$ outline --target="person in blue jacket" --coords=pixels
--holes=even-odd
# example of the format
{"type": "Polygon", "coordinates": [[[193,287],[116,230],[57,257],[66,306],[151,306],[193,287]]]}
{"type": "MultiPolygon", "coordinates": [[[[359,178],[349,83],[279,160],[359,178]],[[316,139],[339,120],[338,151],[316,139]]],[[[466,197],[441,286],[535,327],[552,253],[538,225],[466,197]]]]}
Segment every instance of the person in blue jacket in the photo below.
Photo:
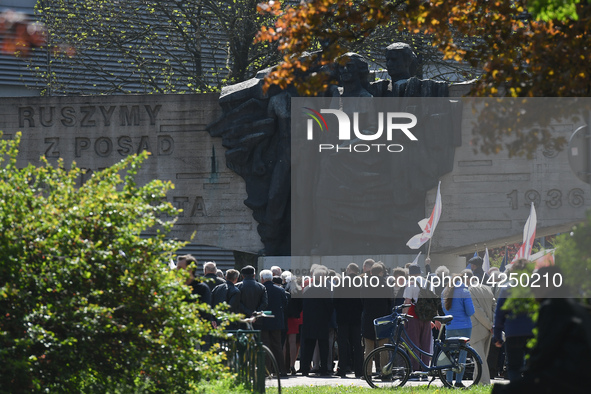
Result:
{"type": "MultiPolygon", "coordinates": [[[[475,312],[469,289],[463,281],[464,276],[469,279],[469,274],[463,271],[462,275],[457,274],[453,276],[450,282],[450,286],[446,287],[442,293],[442,307],[445,315],[453,315],[453,319],[446,327],[446,337],[470,337],[472,329],[471,317],[475,312]]],[[[464,372],[456,373],[456,378],[455,387],[465,387],[462,381],[464,372]]],[[[465,351],[460,351],[459,360],[463,364],[466,360],[467,355],[465,351]]],[[[453,379],[453,371],[448,371],[446,374],[447,381],[451,383],[453,379]]]]}

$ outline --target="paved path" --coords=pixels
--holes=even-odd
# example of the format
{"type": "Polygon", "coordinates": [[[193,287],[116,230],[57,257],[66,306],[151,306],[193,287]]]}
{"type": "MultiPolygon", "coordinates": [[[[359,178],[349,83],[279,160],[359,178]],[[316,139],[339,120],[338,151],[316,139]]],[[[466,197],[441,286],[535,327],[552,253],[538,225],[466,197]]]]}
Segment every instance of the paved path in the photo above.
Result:
{"type": "MultiPolygon", "coordinates": [[[[346,378],[342,378],[337,376],[325,377],[321,377],[311,376],[305,377],[298,374],[297,376],[290,376],[287,378],[282,378],[281,383],[282,387],[305,386],[321,386],[325,385],[338,386],[356,386],[369,388],[370,386],[366,383],[364,379],[358,379],[353,376],[355,375],[350,375],[346,378]]],[[[430,381],[409,381],[404,386],[426,386],[430,381]]],[[[439,379],[435,379],[431,384],[431,387],[441,387],[442,383],[439,379]]],[[[491,382],[493,384],[504,384],[508,383],[508,380],[496,379],[491,382]]]]}
{"type": "MultiPolygon", "coordinates": [[[[298,374],[297,376],[291,376],[287,378],[283,378],[281,381],[282,387],[305,386],[321,386],[325,385],[338,386],[356,386],[369,388],[370,387],[364,379],[355,378],[353,374],[350,375],[346,378],[342,378],[338,376],[322,377],[312,376],[312,375],[305,377],[298,374]]],[[[429,381],[408,381],[405,386],[426,385],[429,381]]],[[[441,382],[437,379],[431,385],[441,386],[441,382]]]]}
{"type": "MultiPolygon", "coordinates": [[[[355,378],[354,374],[349,374],[345,379],[338,376],[334,376],[322,377],[313,375],[303,376],[300,373],[295,376],[288,375],[289,377],[280,379],[282,387],[305,386],[321,386],[325,385],[336,386],[356,386],[369,388],[370,387],[364,379],[355,378]]],[[[429,384],[429,380],[415,381],[409,380],[404,386],[420,386],[429,384]]],[[[442,387],[441,379],[435,379],[431,384],[432,387],[442,387]]],[[[508,380],[498,379],[494,379],[491,383],[495,384],[499,383],[503,384],[508,383],[508,380]]],[[[296,370],[299,366],[299,360],[296,364],[296,370]]]]}

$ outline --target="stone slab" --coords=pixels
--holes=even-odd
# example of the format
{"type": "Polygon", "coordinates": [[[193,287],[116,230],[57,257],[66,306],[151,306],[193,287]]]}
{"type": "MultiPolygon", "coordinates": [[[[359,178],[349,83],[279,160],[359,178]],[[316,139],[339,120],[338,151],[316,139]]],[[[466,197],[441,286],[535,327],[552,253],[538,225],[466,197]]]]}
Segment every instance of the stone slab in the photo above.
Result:
{"type": "Polygon", "coordinates": [[[193,244],[210,245],[232,250],[255,251],[262,247],[251,211],[243,204],[246,194],[244,181],[225,166],[225,151],[220,140],[210,136],[204,128],[221,114],[217,94],[195,95],[138,95],[116,96],[20,98],[0,98],[0,129],[4,134],[3,138],[11,138],[18,130],[23,133],[19,159],[20,166],[27,163],[40,164],[39,157],[44,154],[52,164],[62,158],[68,167],[72,162],[89,171],[82,181],[95,172],[114,164],[128,155],[145,150],[152,152],[139,174],[139,184],[155,179],[170,180],[176,185],[166,198],[182,210],[171,236],[188,241],[194,232],[193,244]]]}
{"type": "MultiPolygon", "coordinates": [[[[463,254],[473,253],[477,244],[479,250],[484,250],[484,243],[489,248],[500,247],[507,243],[522,243],[523,227],[529,215],[531,201],[535,203],[537,215],[537,237],[569,231],[572,225],[583,220],[586,212],[591,206],[591,187],[578,179],[570,167],[567,150],[559,151],[549,150],[539,147],[530,160],[524,157],[510,157],[505,149],[497,154],[486,155],[475,150],[471,143],[475,115],[465,108],[462,121],[462,146],[456,148],[453,171],[441,177],[442,214],[432,242],[432,253],[463,254]]],[[[553,133],[569,139],[574,130],[583,123],[557,121],[553,126],[553,133]]],[[[430,212],[435,202],[436,188],[427,193],[425,211],[430,212]]],[[[417,225],[417,233],[421,231],[417,225]]],[[[557,100],[556,105],[562,105],[557,100]]]]}
{"type": "MultiPolygon", "coordinates": [[[[0,126],[5,138],[11,138],[19,130],[23,132],[19,165],[30,162],[38,165],[40,156],[44,155],[53,163],[62,158],[67,165],[74,162],[91,173],[112,165],[127,155],[146,149],[153,152],[140,173],[140,182],[154,179],[171,180],[176,186],[167,199],[183,210],[171,235],[187,241],[195,231],[194,243],[254,253],[263,248],[251,210],[242,203],[247,197],[244,180],[226,167],[225,151],[220,138],[212,138],[204,128],[222,114],[217,94],[195,95],[156,95],[0,98],[0,126]]],[[[532,159],[509,157],[505,151],[492,156],[477,153],[469,142],[472,137],[471,111],[463,111],[462,146],[456,148],[453,171],[441,178],[443,210],[432,244],[431,254],[459,255],[474,252],[474,245],[501,246],[506,242],[521,242],[523,227],[529,213],[529,203],[535,200],[538,220],[537,235],[541,236],[569,230],[571,225],[584,219],[585,211],[591,207],[590,187],[576,177],[569,165],[567,151],[553,152],[539,148],[532,159]]],[[[555,132],[568,137],[580,124],[567,122],[555,126],[555,132]]],[[[431,212],[435,199],[436,188],[428,192],[425,204],[425,217],[431,212]]]]}

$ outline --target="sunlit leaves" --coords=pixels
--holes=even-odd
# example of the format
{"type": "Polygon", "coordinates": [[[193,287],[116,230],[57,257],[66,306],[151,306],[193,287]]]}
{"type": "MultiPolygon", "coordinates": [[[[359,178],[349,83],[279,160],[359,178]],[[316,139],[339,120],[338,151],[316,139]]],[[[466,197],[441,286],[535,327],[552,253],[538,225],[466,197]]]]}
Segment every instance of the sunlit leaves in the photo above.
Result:
{"type": "Polygon", "coordinates": [[[58,392],[186,392],[195,381],[225,374],[220,364],[205,365],[217,357],[196,350],[203,335],[212,331],[209,322],[200,318],[199,311],[209,309],[199,303],[187,303],[190,291],[181,272],[168,270],[168,261],[181,244],[164,238],[177,211],[163,199],[172,184],[155,180],[139,187],[134,179],[147,154],[129,157],[117,164],[94,174],[80,187],[81,170],[75,167],[67,170],[60,161],[54,168],[44,160],[41,167],[27,166],[21,169],[15,164],[21,137],[19,133],[14,140],[0,140],[0,387],[18,387],[27,392],[46,390],[58,392]],[[148,229],[153,234],[148,238],[142,236],[148,229]]]}
{"type": "MultiPolygon", "coordinates": [[[[347,40],[351,41],[364,36],[371,30],[390,21],[392,14],[403,1],[387,2],[372,0],[364,2],[317,0],[307,2],[301,3],[298,8],[289,7],[283,11],[271,10],[274,14],[279,16],[274,29],[264,29],[258,35],[257,40],[262,41],[277,42],[279,51],[283,51],[285,63],[279,65],[266,81],[265,88],[275,83],[283,87],[295,81],[295,70],[308,70],[318,68],[333,61],[339,55],[345,52],[343,41],[347,40]],[[321,50],[313,56],[304,57],[305,52],[311,52],[321,50]]],[[[328,82],[326,78],[316,74],[311,76],[311,80],[298,84],[298,90],[303,94],[317,94],[319,87],[325,87],[328,82]]]]}
{"type": "MultiPolygon", "coordinates": [[[[591,82],[589,70],[591,47],[591,3],[572,0],[498,0],[486,2],[475,0],[421,1],[417,0],[399,1],[371,1],[353,2],[345,0],[310,0],[297,7],[278,12],[280,16],[274,28],[268,28],[260,32],[258,39],[279,43],[279,48],[284,54],[284,63],[274,70],[266,80],[266,87],[276,84],[282,87],[294,82],[301,94],[312,95],[324,91],[329,81],[319,73],[320,68],[346,51],[346,43],[394,20],[408,32],[426,34],[446,59],[467,65],[481,74],[473,83],[472,95],[486,96],[535,97],[555,97],[590,96],[591,82]],[[303,69],[313,70],[307,78],[301,78],[303,69]],[[313,56],[303,56],[308,51],[316,51],[313,56]]],[[[475,143],[483,151],[488,153],[508,149],[511,155],[531,154],[537,147],[536,143],[551,143],[556,147],[564,146],[564,140],[546,136],[541,140],[532,135],[518,135],[515,131],[509,134],[516,139],[509,144],[499,143],[500,139],[493,136],[476,135],[475,143]]]]}
{"type": "Polygon", "coordinates": [[[580,0],[530,0],[528,3],[528,11],[532,14],[535,19],[547,22],[554,20],[563,21],[569,19],[577,20],[579,16],[577,15],[576,5],[580,3],[580,0]]]}
{"type": "Polygon", "coordinates": [[[587,246],[591,244],[591,211],[588,211],[585,222],[579,224],[574,227],[571,232],[567,232],[559,236],[557,240],[556,259],[560,264],[566,284],[571,291],[574,297],[586,298],[588,301],[591,297],[591,283],[587,280],[589,271],[591,268],[591,249],[587,246]]]}

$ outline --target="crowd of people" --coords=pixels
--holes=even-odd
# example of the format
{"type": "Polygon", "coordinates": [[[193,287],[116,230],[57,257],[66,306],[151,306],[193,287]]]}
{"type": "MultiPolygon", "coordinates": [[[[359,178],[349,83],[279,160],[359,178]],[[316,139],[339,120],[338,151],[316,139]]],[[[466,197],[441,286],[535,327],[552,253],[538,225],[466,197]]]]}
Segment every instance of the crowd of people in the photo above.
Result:
{"type": "MultiPolygon", "coordinates": [[[[224,275],[212,261],[203,264],[203,277],[199,280],[192,268],[188,283],[201,300],[213,306],[225,301],[231,312],[251,316],[254,311],[271,311],[274,318],[256,320],[254,328],[262,331],[262,340],[272,351],[277,361],[282,376],[317,374],[321,376],[363,377],[362,365],[364,357],[375,348],[383,345],[389,339],[375,338],[374,319],[391,314],[393,307],[405,304],[413,305],[403,311],[413,317],[409,319],[406,328],[409,338],[425,352],[432,353],[434,339],[438,334],[439,327],[418,310],[423,289],[430,289],[438,301],[436,315],[453,315],[453,320],[447,324],[445,336],[470,337],[470,343],[483,360],[481,384],[490,384],[493,378],[506,378],[512,383],[522,381],[526,376],[526,356],[529,351],[527,343],[533,336],[534,323],[527,311],[512,312],[503,307],[510,295],[510,288],[502,285],[498,268],[494,267],[484,272],[482,257],[473,257],[462,272],[452,275],[444,265],[432,271],[429,257],[425,262],[425,272],[415,263],[389,270],[383,262],[366,259],[360,268],[356,263],[349,263],[344,273],[338,273],[321,265],[312,265],[309,277],[297,277],[277,266],[262,270],[257,277],[254,266],[246,266],[239,271],[230,268],[224,275]],[[312,285],[312,281],[322,278],[329,280],[340,275],[350,278],[369,276],[382,293],[368,293],[365,287],[333,287],[312,285]],[[454,280],[433,280],[447,277],[454,280]],[[295,364],[299,356],[299,371],[295,364]]],[[[196,267],[197,262],[192,255],[178,256],[177,268],[196,267]]],[[[463,387],[461,374],[446,377],[458,387],[463,387]]],[[[524,270],[527,261],[519,259],[509,270],[524,270]]],[[[583,328],[581,333],[591,351],[591,334],[583,328]]],[[[413,371],[420,371],[419,363],[412,359],[413,371]]],[[[581,319],[585,325],[590,317],[586,314],[581,319]]],[[[423,362],[429,366],[429,356],[423,356],[423,362]]],[[[420,374],[415,374],[410,379],[420,379],[420,374]]],[[[538,300],[542,302],[548,298],[547,294],[538,300]]],[[[229,329],[240,328],[236,322],[229,329]]],[[[220,323],[211,316],[213,324],[220,323]]],[[[503,388],[510,389],[511,383],[503,388]]]]}

